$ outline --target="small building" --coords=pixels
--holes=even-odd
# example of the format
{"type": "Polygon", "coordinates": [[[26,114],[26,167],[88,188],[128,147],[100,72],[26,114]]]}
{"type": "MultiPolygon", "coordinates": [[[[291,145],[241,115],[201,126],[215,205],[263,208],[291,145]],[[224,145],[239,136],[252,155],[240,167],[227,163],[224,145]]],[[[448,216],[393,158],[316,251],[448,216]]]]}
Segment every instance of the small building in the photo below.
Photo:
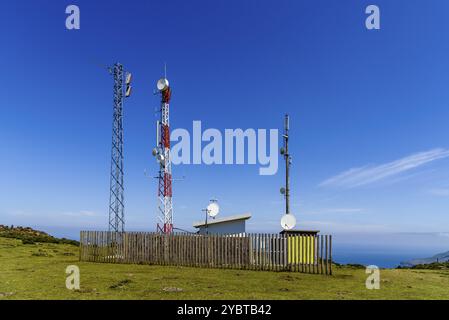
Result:
{"type": "Polygon", "coordinates": [[[235,215],[227,217],[217,218],[207,218],[207,225],[205,220],[193,223],[193,227],[198,229],[198,234],[241,234],[246,232],[246,220],[251,219],[251,213],[245,213],[247,214],[235,215]]]}
{"type": "Polygon", "coordinates": [[[288,261],[290,263],[303,263],[314,264],[319,253],[320,252],[316,252],[319,244],[319,239],[317,238],[320,231],[316,230],[282,230],[280,234],[288,237],[287,247],[288,261]]]}

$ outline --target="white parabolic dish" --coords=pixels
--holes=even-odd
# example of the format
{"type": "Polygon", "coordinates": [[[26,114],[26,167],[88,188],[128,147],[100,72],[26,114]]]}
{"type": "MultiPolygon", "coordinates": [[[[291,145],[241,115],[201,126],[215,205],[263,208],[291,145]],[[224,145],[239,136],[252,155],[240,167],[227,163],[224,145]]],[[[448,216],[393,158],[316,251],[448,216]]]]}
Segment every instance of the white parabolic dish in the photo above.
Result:
{"type": "Polygon", "coordinates": [[[281,219],[281,227],[285,230],[289,230],[293,229],[296,225],[296,218],[291,214],[285,214],[281,219]]]}
{"type": "Polygon", "coordinates": [[[210,203],[207,208],[207,212],[210,217],[214,217],[218,215],[219,211],[219,205],[217,203],[213,202],[214,203],[210,203]]]}
{"type": "Polygon", "coordinates": [[[162,91],[168,88],[169,86],[169,81],[165,78],[160,78],[162,79],[158,80],[157,85],[157,89],[160,91],[162,91]]]}

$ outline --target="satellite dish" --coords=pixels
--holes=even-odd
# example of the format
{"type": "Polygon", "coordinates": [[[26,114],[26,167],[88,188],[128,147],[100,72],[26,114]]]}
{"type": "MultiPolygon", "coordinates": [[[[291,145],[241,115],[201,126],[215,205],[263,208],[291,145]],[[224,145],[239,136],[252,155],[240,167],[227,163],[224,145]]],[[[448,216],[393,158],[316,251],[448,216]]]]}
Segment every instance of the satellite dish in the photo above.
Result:
{"type": "Polygon", "coordinates": [[[167,89],[169,86],[169,81],[165,78],[161,78],[157,83],[157,88],[159,91],[163,91],[167,89]]]}
{"type": "Polygon", "coordinates": [[[218,215],[219,211],[219,205],[215,202],[208,204],[207,211],[208,215],[213,218],[214,217],[218,215]]]}
{"type": "Polygon", "coordinates": [[[156,148],[155,147],[152,151],[152,155],[155,156],[158,154],[158,149],[156,148]]]}
{"type": "Polygon", "coordinates": [[[165,159],[164,155],[163,155],[159,153],[156,158],[157,158],[157,161],[164,165],[165,161],[165,159]]]}
{"type": "Polygon", "coordinates": [[[282,146],[280,149],[280,154],[283,155],[285,154],[285,150],[282,146]]]}
{"type": "Polygon", "coordinates": [[[283,196],[286,192],[286,189],[283,187],[280,188],[280,192],[283,196]]]}
{"type": "Polygon", "coordinates": [[[282,217],[281,222],[281,227],[285,230],[291,230],[295,227],[296,223],[296,218],[291,214],[286,214],[282,217]]]}

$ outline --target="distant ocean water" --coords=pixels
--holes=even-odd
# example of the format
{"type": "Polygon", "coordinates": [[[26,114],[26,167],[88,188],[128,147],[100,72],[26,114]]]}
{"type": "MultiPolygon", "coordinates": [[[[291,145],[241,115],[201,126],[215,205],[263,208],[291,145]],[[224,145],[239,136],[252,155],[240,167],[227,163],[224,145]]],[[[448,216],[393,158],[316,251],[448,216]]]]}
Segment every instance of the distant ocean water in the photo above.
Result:
{"type": "MultiPolygon", "coordinates": [[[[418,258],[427,257],[433,256],[436,253],[430,250],[427,252],[418,254],[409,252],[405,253],[401,252],[371,252],[369,247],[365,251],[357,252],[350,250],[352,249],[335,247],[333,255],[333,260],[338,263],[345,264],[350,264],[375,265],[381,268],[395,268],[400,265],[401,262],[403,262],[418,258]]],[[[388,251],[389,248],[386,247],[384,251],[388,251]]]]}
{"type": "MultiPolygon", "coordinates": [[[[449,238],[447,234],[437,233],[393,233],[389,234],[335,234],[333,237],[333,261],[343,264],[352,263],[366,265],[375,265],[381,268],[396,268],[402,262],[419,258],[427,258],[439,253],[449,251],[449,238]]],[[[79,240],[79,229],[74,228],[54,227],[40,227],[36,226],[35,228],[49,233],[57,237],[63,237],[71,239],[79,240]]],[[[89,228],[82,228],[85,230],[89,228]]]]}

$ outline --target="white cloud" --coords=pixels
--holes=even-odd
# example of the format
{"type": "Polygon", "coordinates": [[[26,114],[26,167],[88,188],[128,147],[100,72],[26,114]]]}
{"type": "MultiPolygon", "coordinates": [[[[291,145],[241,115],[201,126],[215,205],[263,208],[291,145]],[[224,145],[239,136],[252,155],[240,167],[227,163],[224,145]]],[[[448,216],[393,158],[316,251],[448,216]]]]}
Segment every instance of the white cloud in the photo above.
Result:
{"type": "Polygon", "coordinates": [[[438,148],[429,151],[416,153],[411,155],[388,163],[375,166],[371,166],[371,165],[358,168],[352,168],[342,173],[328,179],[321,183],[320,186],[325,187],[337,187],[352,188],[370,184],[376,182],[395,176],[426,164],[436,160],[449,157],[449,150],[438,148]]]}

